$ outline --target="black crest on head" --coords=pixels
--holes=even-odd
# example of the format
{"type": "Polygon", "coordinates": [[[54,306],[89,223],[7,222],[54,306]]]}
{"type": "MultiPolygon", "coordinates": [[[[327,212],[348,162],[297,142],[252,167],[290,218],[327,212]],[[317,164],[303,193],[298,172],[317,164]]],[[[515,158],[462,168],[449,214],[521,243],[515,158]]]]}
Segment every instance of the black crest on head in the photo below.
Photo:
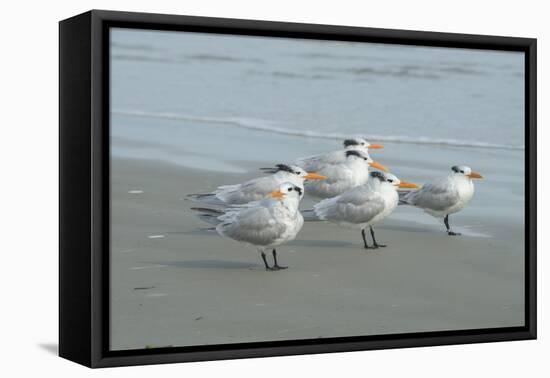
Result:
{"type": "Polygon", "coordinates": [[[460,171],[460,170],[459,166],[455,166],[451,167],[452,171],[456,173],[459,173],[460,171]]]}
{"type": "Polygon", "coordinates": [[[353,146],[358,145],[359,145],[359,142],[357,140],[353,139],[345,139],[343,143],[345,147],[353,146]]]}
{"type": "Polygon", "coordinates": [[[289,166],[285,164],[276,164],[274,168],[261,168],[259,169],[267,173],[275,173],[281,171],[290,172],[288,173],[298,174],[298,172],[293,171],[293,169],[289,166]]]}
{"type": "Polygon", "coordinates": [[[348,150],[350,151],[346,151],[346,157],[354,156],[365,159],[366,161],[366,159],[359,151],[355,150],[348,150]]]}
{"type": "Polygon", "coordinates": [[[379,179],[381,181],[386,181],[386,179],[384,175],[380,172],[376,171],[373,171],[369,173],[372,178],[376,178],[379,179]]]}
{"type": "Polygon", "coordinates": [[[291,167],[285,164],[277,164],[276,166],[278,170],[279,171],[283,171],[291,173],[297,174],[291,167]]]}
{"type": "Polygon", "coordinates": [[[298,192],[301,197],[302,194],[302,188],[295,186],[294,185],[294,189],[298,192]]]}

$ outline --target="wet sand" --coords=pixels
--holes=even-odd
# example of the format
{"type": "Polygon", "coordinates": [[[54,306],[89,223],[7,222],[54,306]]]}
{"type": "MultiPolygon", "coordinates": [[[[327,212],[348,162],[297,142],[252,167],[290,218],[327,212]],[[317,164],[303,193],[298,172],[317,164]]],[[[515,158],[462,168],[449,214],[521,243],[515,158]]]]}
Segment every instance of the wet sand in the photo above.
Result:
{"type": "Polygon", "coordinates": [[[375,251],[363,249],[359,232],[322,222],[306,223],[295,241],[278,249],[281,264],[291,267],[285,271],[266,272],[258,254],[254,249],[202,229],[206,226],[188,208],[193,204],[184,199],[185,194],[212,189],[221,184],[239,182],[258,175],[252,168],[246,173],[227,173],[195,170],[161,162],[112,158],[112,186],[111,313],[112,325],[111,346],[113,350],[168,346],[179,346],[396,333],[515,326],[523,325],[523,253],[524,237],[522,228],[498,219],[483,223],[482,233],[475,228],[480,221],[476,213],[464,211],[453,217],[456,230],[466,233],[461,237],[447,237],[441,223],[416,209],[400,206],[392,216],[376,227],[377,239],[389,247],[375,251]]]}

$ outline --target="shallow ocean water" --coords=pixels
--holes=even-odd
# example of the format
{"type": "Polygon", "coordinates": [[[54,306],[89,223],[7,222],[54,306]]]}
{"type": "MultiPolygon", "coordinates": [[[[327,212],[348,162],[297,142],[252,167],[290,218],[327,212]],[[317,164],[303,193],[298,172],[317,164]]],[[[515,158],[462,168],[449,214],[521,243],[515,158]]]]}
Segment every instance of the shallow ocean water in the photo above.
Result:
{"type": "Polygon", "coordinates": [[[389,166],[391,171],[401,177],[422,183],[431,178],[447,174],[452,165],[468,165],[487,176],[476,194],[477,209],[490,206],[497,217],[505,213],[519,223],[523,222],[521,207],[524,193],[524,142],[523,53],[512,52],[307,40],[114,29],[111,36],[112,44],[112,155],[120,157],[160,160],[195,169],[242,173],[256,162],[288,163],[297,158],[340,148],[343,138],[360,135],[371,141],[386,143],[386,149],[371,152],[374,158],[389,166]]]}

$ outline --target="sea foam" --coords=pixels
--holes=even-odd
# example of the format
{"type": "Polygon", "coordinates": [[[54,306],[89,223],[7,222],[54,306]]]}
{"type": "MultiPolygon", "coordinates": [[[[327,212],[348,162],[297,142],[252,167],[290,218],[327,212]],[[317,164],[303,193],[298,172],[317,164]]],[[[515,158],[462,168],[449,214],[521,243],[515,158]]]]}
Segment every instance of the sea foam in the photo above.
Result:
{"type": "MultiPolygon", "coordinates": [[[[139,117],[207,123],[277,134],[308,138],[340,140],[353,136],[345,133],[321,132],[310,130],[298,130],[277,126],[268,121],[259,119],[254,119],[242,117],[208,117],[169,112],[154,112],[135,110],[114,110],[110,113],[114,115],[124,116],[139,117]]],[[[359,135],[367,139],[386,142],[412,144],[433,145],[475,148],[520,150],[524,150],[524,146],[481,142],[477,141],[440,138],[435,138],[424,136],[384,135],[373,135],[359,135]]]]}

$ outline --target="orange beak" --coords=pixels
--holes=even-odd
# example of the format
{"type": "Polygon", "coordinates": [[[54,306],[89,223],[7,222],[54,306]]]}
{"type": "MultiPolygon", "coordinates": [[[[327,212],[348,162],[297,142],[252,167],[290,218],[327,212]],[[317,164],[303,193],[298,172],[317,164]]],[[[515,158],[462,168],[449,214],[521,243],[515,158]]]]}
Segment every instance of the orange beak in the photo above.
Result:
{"type": "Polygon", "coordinates": [[[373,162],[369,163],[369,165],[374,168],[387,172],[388,172],[388,168],[387,168],[381,164],[377,162],[373,162]]]}
{"type": "Polygon", "coordinates": [[[368,148],[371,149],[381,149],[385,147],[381,144],[369,144],[368,148]]]}
{"type": "Polygon", "coordinates": [[[479,174],[480,173],[474,172],[472,171],[471,173],[467,175],[469,177],[473,179],[481,179],[484,177],[479,174]]]}
{"type": "Polygon", "coordinates": [[[401,181],[399,185],[399,188],[418,188],[418,185],[414,183],[403,181],[401,181]]]}
{"type": "Polygon", "coordinates": [[[279,190],[275,190],[277,191],[272,191],[270,194],[271,197],[276,198],[281,198],[285,195],[279,190]]]}
{"type": "Polygon", "coordinates": [[[310,180],[322,180],[327,178],[328,177],[319,174],[315,172],[308,172],[308,174],[303,178],[310,180]]]}

